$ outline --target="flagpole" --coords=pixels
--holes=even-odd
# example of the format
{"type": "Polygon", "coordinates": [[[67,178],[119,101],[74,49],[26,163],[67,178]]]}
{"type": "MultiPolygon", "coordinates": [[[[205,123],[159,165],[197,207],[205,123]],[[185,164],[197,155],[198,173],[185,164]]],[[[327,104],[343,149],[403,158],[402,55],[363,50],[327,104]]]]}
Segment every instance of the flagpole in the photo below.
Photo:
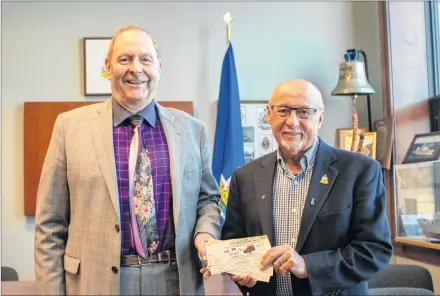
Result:
{"type": "MultiPolygon", "coordinates": [[[[241,113],[239,103],[240,99],[239,96],[238,85],[233,52],[231,45],[231,24],[233,19],[229,11],[222,15],[226,25],[226,53],[223,61],[219,97],[219,107],[217,113],[217,119],[213,158],[213,171],[219,184],[221,196],[220,209],[222,212],[222,224],[224,222],[229,194],[229,183],[233,172],[236,168],[245,164],[244,154],[242,142],[241,113]],[[233,147],[226,145],[225,142],[234,143],[233,147]],[[241,132],[230,132],[234,128],[241,132]]],[[[223,285],[226,285],[230,283],[229,275],[222,275],[223,285]]]]}
{"type": "Polygon", "coordinates": [[[228,24],[227,22],[227,44],[231,43],[230,42],[230,27],[231,27],[229,22],[228,24]]]}
{"type": "Polygon", "coordinates": [[[231,24],[233,19],[230,13],[228,12],[226,12],[223,16],[223,18],[226,23],[226,37],[227,45],[229,45],[231,38],[231,24]]]}

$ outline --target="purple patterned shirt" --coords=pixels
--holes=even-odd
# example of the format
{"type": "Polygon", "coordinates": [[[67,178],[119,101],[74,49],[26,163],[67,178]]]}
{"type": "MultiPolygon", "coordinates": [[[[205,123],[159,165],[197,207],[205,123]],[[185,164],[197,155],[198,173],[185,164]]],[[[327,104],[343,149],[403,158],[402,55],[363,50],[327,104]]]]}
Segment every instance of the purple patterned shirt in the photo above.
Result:
{"type": "MultiPolygon", "coordinates": [[[[141,131],[144,147],[148,149],[151,160],[152,168],[153,185],[157,224],[157,228],[160,242],[158,247],[156,253],[166,250],[170,250],[174,249],[174,227],[172,209],[171,182],[170,181],[170,162],[166,138],[161,123],[158,119],[154,101],[152,101],[147,107],[137,113],[145,119],[142,124],[141,131]]],[[[128,161],[131,141],[134,131],[128,119],[133,114],[125,109],[113,99],[113,137],[116,167],[121,219],[120,223],[121,239],[121,255],[126,255],[137,254],[130,221],[129,200],[129,182],[128,161]]]]}

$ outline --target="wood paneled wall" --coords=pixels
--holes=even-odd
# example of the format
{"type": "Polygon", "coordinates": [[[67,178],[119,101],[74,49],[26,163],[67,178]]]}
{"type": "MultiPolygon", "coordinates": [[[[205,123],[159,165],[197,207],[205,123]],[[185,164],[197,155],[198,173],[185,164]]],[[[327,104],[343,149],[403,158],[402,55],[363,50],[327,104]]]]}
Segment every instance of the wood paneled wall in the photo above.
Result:
{"type": "MultiPolygon", "coordinates": [[[[24,103],[24,191],[24,214],[27,216],[34,216],[35,212],[37,192],[42,168],[45,158],[52,133],[53,127],[57,116],[62,113],[76,108],[100,102],[95,101],[93,102],[28,102],[24,103]]],[[[170,107],[181,110],[193,115],[193,102],[170,102],[158,102],[165,107],[170,107]]]]}

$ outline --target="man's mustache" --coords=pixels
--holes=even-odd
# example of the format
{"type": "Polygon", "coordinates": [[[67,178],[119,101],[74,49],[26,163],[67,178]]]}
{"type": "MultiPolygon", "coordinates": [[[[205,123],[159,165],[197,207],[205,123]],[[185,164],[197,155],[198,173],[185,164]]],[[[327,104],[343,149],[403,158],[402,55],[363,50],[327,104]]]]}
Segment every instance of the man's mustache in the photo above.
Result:
{"type": "Polygon", "coordinates": [[[290,131],[282,131],[282,134],[288,134],[292,135],[301,134],[304,132],[301,130],[294,130],[290,131]]]}

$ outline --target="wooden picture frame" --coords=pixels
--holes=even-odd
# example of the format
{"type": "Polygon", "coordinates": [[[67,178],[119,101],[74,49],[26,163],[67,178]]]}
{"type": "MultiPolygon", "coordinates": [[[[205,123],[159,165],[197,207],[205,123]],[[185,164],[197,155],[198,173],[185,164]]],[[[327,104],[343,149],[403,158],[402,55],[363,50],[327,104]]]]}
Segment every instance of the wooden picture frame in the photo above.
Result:
{"type": "Polygon", "coordinates": [[[403,161],[404,164],[409,163],[423,162],[440,160],[440,132],[435,132],[431,133],[416,134],[413,139],[407,151],[403,161]]]}
{"type": "Polygon", "coordinates": [[[84,63],[84,96],[111,96],[111,88],[109,80],[101,75],[102,74],[107,52],[111,39],[111,37],[83,37],[84,63]]]}
{"type": "MultiPolygon", "coordinates": [[[[342,149],[345,149],[346,145],[345,144],[345,136],[350,133],[353,133],[353,128],[351,127],[349,128],[337,128],[336,131],[336,144],[335,146],[342,149]]],[[[360,127],[362,128],[358,128],[364,133],[368,132],[368,127],[360,127]]]]}
{"type": "Polygon", "coordinates": [[[243,133],[243,145],[246,163],[272,152],[278,148],[278,144],[273,136],[271,126],[267,123],[266,116],[266,111],[267,101],[241,101],[240,105],[243,133]]]}
{"type": "MultiPolygon", "coordinates": [[[[359,148],[358,152],[368,156],[374,159],[376,158],[376,151],[377,143],[376,132],[368,132],[361,134],[361,136],[359,144],[359,148]]],[[[345,145],[344,149],[350,151],[351,149],[353,133],[352,132],[345,135],[345,145]]]]}

